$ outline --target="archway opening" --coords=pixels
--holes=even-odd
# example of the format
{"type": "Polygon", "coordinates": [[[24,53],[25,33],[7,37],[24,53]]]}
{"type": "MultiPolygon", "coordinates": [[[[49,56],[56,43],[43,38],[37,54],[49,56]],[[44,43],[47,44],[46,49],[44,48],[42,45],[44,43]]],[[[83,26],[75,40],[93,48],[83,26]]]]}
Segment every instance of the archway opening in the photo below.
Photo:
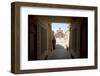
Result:
{"type": "Polygon", "coordinates": [[[60,48],[68,49],[69,48],[69,44],[70,32],[70,23],[58,23],[52,22],[54,23],[51,23],[53,34],[54,35],[53,40],[53,45],[54,49],[59,49],[57,48],[62,49],[60,48]]]}

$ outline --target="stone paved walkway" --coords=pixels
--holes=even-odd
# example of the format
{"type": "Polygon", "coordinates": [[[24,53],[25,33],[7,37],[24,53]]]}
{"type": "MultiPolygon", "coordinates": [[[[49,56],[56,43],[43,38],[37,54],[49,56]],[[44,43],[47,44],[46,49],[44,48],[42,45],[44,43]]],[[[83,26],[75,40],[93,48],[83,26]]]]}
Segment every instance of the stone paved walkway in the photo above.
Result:
{"type": "Polygon", "coordinates": [[[57,46],[56,44],[56,49],[51,52],[47,59],[72,59],[72,58],[69,51],[62,46],[58,44],[57,46]]]}

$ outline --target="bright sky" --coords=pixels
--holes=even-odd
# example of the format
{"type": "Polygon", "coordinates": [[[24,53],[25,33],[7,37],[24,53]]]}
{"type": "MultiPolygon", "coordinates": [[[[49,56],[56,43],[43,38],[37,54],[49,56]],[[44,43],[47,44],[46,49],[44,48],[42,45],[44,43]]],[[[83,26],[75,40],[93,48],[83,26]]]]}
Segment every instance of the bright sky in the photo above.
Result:
{"type": "Polygon", "coordinates": [[[52,29],[56,34],[57,29],[58,31],[60,27],[62,31],[63,30],[64,33],[66,31],[70,28],[68,28],[70,24],[71,23],[52,23],[51,26],[52,24],[52,29]]]}

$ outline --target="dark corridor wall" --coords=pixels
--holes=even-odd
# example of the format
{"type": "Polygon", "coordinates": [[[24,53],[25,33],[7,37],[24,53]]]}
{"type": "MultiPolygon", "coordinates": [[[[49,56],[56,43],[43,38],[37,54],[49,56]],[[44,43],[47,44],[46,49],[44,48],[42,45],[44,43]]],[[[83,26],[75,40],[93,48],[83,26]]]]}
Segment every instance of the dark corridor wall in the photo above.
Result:
{"type": "Polygon", "coordinates": [[[36,60],[37,58],[37,20],[35,16],[29,15],[28,18],[28,60],[36,60]]]}
{"type": "Polygon", "coordinates": [[[70,38],[69,47],[71,54],[72,58],[87,58],[88,56],[88,19],[85,17],[73,17],[72,20],[70,27],[70,38]]]}
{"type": "Polygon", "coordinates": [[[81,23],[80,32],[80,43],[81,41],[80,48],[80,58],[87,58],[88,56],[88,19],[87,18],[83,18],[81,23]]]}

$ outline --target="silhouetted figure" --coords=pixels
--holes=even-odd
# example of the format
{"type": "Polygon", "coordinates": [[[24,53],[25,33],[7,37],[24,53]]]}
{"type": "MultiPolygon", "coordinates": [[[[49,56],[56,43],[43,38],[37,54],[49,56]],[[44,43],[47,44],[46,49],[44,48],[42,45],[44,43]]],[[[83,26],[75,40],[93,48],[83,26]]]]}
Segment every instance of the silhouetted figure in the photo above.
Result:
{"type": "Polygon", "coordinates": [[[54,36],[52,41],[53,49],[53,50],[56,49],[56,40],[54,36]]]}
{"type": "Polygon", "coordinates": [[[69,51],[69,48],[67,46],[67,51],[69,51]]]}

